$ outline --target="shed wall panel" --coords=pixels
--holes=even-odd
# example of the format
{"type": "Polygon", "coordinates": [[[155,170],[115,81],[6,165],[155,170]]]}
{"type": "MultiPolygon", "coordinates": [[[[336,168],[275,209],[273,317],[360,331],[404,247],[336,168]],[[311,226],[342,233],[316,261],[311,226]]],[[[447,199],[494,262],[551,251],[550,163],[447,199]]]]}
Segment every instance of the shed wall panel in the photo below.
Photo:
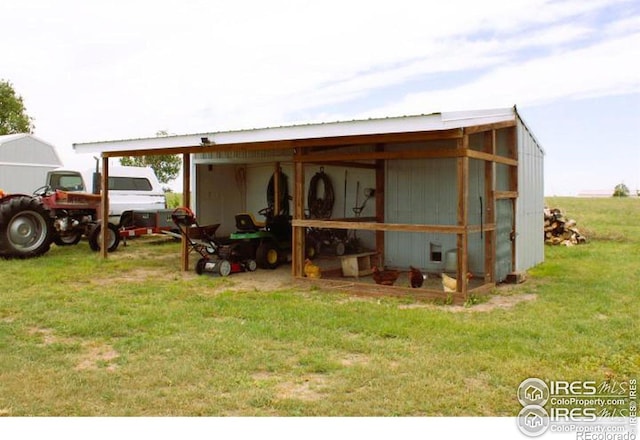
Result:
{"type": "Polygon", "coordinates": [[[544,261],[544,243],[543,239],[544,223],[543,211],[544,207],[544,178],[543,165],[544,153],[534,137],[522,122],[518,119],[518,146],[519,162],[518,183],[519,195],[516,206],[516,252],[515,271],[524,271],[544,261]]]}

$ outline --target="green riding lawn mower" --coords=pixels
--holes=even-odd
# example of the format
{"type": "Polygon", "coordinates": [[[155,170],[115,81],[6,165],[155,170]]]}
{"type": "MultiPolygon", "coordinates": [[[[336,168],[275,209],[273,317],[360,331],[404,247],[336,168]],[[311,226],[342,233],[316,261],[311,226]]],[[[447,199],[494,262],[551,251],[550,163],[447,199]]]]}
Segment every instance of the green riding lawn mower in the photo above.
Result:
{"type": "MultiPolygon", "coordinates": [[[[257,222],[252,214],[244,213],[235,216],[237,231],[230,235],[230,242],[236,242],[236,248],[242,248],[245,255],[253,256],[259,267],[265,269],[274,269],[283,263],[290,261],[292,246],[292,234],[291,217],[286,214],[273,215],[273,208],[267,207],[258,212],[265,217],[265,222],[257,222]]],[[[312,259],[316,256],[316,246],[313,240],[307,236],[306,243],[306,257],[312,259]]]]}

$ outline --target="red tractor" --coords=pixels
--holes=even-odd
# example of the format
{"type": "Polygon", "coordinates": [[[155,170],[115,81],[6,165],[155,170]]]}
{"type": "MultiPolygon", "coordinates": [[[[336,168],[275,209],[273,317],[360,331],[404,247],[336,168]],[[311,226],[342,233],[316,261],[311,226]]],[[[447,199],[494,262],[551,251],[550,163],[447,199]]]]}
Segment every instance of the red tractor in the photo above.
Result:
{"type": "MultiPolygon", "coordinates": [[[[58,245],[76,245],[83,235],[88,237],[92,250],[100,250],[100,217],[100,195],[52,190],[47,186],[35,191],[33,195],[17,194],[5,194],[0,190],[0,258],[30,258],[45,254],[50,248],[52,241],[58,245]]],[[[109,230],[107,247],[109,251],[115,250],[119,243],[120,237],[117,225],[108,223],[109,230]]]]}

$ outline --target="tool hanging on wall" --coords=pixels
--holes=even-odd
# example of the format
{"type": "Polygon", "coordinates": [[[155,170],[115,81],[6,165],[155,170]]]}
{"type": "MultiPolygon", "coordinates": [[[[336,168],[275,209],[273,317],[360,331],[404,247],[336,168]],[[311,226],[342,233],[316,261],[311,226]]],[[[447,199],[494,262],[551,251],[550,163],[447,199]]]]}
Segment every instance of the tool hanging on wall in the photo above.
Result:
{"type": "Polygon", "coordinates": [[[308,198],[308,207],[310,215],[315,218],[330,218],[332,214],[335,198],[333,185],[328,175],[324,172],[324,168],[322,166],[319,171],[311,178],[309,185],[308,198]],[[322,184],[322,197],[319,197],[319,188],[321,182],[322,184]]]}

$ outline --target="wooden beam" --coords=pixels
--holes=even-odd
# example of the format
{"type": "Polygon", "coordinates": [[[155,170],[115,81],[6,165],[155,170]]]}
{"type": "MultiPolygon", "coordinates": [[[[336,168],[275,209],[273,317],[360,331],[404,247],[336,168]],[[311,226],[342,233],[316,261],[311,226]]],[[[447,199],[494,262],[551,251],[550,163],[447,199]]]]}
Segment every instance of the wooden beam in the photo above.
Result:
{"type": "MultiPolygon", "coordinates": [[[[292,277],[303,277],[303,271],[306,245],[305,242],[305,227],[293,226],[292,247],[292,277]]],[[[305,178],[304,173],[304,166],[301,162],[297,161],[294,165],[294,219],[304,219],[304,209],[305,199],[304,182],[305,178]]],[[[296,155],[301,154],[301,150],[297,150],[296,155]]]]}
{"type": "Polygon", "coordinates": [[[518,192],[516,191],[495,191],[494,194],[496,199],[516,199],[518,196],[518,192]]]}
{"type": "MultiPolygon", "coordinates": [[[[182,206],[190,208],[191,204],[191,168],[190,153],[184,153],[182,163],[183,185],[182,206]]],[[[189,250],[187,238],[182,235],[181,248],[181,270],[185,272],[189,270],[189,250]]]]}
{"type": "Polygon", "coordinates": [[[266,141],[221,144],[201,145],[161,148],[156,149],[107,151],[101,154],[106,157],[136,156],[182,154],[193,154],[234,151],[250,151],[283,150],[299,148],[309,148],[321,146],[344,146],[396,142],[413,142],[437,140],[456,139],[462,137],[462,129],[455,129],[394,133],[341,136],[314,138],[306,139],[266,141]]]}
{"type": "Polygon", "coordinates": [[[280,184],[281,186],[280,177],[280,170],[281,172],[280,162],[276,162],[273,176],[274,178],[274,209],[273,216],[280,214],[281,205],[282,201],[280,199],[280,184]]]}
{"type": "MultiPolygon", "coordinates": [[[[485,283],[495,283],[495,257],[496,253],[495,228],[495,223],[496,219],[495,212],[496,207],[495,194],[495,163],[492,161],[485,161],[484,191],[485,204],[484,220],[488,224],[493,224],[494,228],[491,230],[483,231],[484,235],[484,279],[485,283]]],[[[496,130],[485,132],[484,142],[485,152],[489,154],[494,155],[496,151],[496,130]]]]}
{"type": "Polygon", "coordinates": [[[308,219],[301,220],[297,219],[292,219],[292,225],[298,227],[310,227],[334,229],[362,230],[377,231],[421,232],[457,234],[465,231],[465,226],[447,225],[432,225],[410,224],[386,223],[351,221],[320,220],[308,219]]]}
{"type": "Polygon", "coordinates": [[[369,169],[376,169],[376,163],[370,163],[347,161],[337,161],[333,162],[329,161],[327,162],[305,162],[305,164],[310,165],[329,166],[344,167],[348,168],[369,169]]]}
{"type": "MultiPolygon", "coordinates": [[[[466,296],[468,285],[466,275],[468,272],[468,240],[467,227],[468,223],[469,169],[469,157],[465,156],[457,159],[457,177],[458,197],[457,220],[458,227],[462,229],[457,236],[457,292],[466,296]]],[[[465,135],[462,139],[458,141],[463,150],[468,150],[469,140],[469,136],[465,135]]]]}
{"type": "Polygon", "coordinates": [[[469,135],[477,133],[490,131],[505,128],[512,127],[516,125],[516,120],[509,120],[511,121],[506,121],[494,123],[478,125],[474,126],[466,127],[464,129],[464,134],[469,135]]]}
{"type": "Polygon", "coordinates": [[[513,166],[519,165],[517,159],[515,159],[479,151],[473,150],[468,150],[467,155],[470,158],[499,163],[506,165],[513,166]]]}
{"type": "MultiPolygon", "coordinates": [[[[375,217],[377,223],[385,223],[385,218],[386,173],[385,161],[381,160],[376,160],[375,165],[375,217]]],[[[385,232],[378,230],[375,234],[375,245],[379,260],[378,265],[384,265],[385,257],[385,232]]],[[[384,151],[384,145],[379,143],[376,147],[376,152],[384,151]]]]}
{"type": "Polygon", "coordinates": [[[465,156],[464,150],[453,148],[426,148],[402,151],[381,151],[361,152],[339,153],[316,155],[307,155],[298,159],[304,162],[322,163],[327,162],[355,161],[360,160],[382,160],[440,158],[453,158],[465,156]]]}
{"type": "Polygon", "coordinates": [[[101,228],[99,241],[101,244],[100,250],[102,258],[106,259],[108,256],[108,245],[107,247],[109,230],[108,228],[109,218],[109,162],[108,158],[103,156],[102,159],[101,188],[101,228]]]}

